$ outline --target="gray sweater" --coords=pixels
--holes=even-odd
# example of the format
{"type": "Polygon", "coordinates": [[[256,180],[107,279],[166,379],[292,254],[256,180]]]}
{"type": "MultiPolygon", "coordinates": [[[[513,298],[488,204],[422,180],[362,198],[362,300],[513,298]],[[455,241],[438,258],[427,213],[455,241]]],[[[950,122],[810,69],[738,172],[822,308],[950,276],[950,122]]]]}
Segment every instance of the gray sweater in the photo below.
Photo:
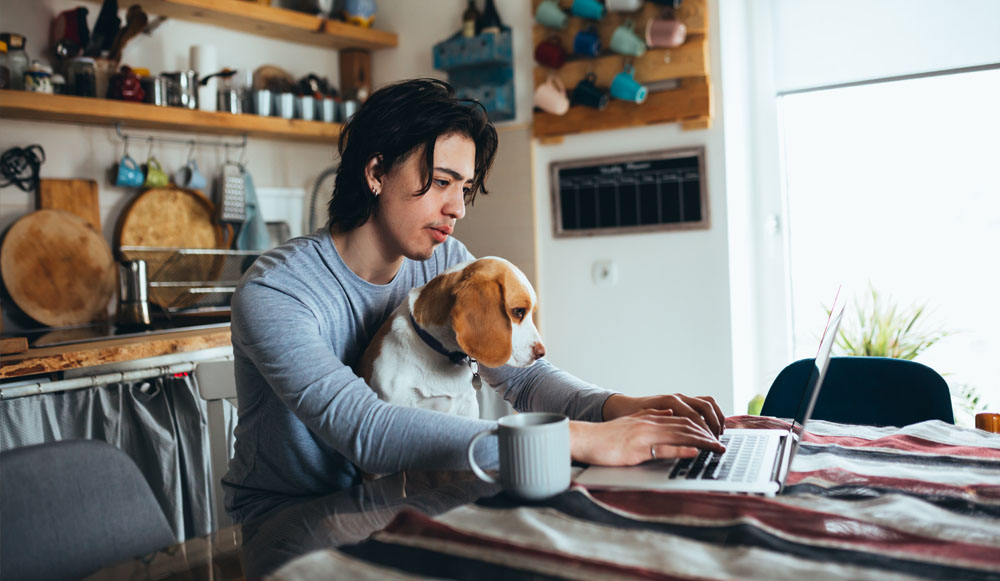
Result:
{"type": "MultiPolygon", "coordinates": [[[[406,260],[393,280],[385,285],[370,284],[350,270],[340,257],[326,229],[297,239],[262,255],[245,274],[232,300],[232,338],[239,409],[234,458],[224,479],[226,511],[239,523],[296,499],[326,494],[358,484],[361,472],[384,474],[410,469],[433,470],[467,470],[466,447],[475,433],[493,427],[493,422],[464,418],[427,410],[396,406],[382,402],[351,368],[381,325],[412,290],[452,266],[473,258],[464,245],[451,237],[426,261],[406,260]]],[[[573,419],[600,421],[602,406],[611,392],[592,386],[541,360],[528,368],[481,369],[482,378],[518,410],[563,412],[573,419]]],[[[477,462],[486,467],[498,466],[497,439],[488,438],[477,446],[477,462]]]]}

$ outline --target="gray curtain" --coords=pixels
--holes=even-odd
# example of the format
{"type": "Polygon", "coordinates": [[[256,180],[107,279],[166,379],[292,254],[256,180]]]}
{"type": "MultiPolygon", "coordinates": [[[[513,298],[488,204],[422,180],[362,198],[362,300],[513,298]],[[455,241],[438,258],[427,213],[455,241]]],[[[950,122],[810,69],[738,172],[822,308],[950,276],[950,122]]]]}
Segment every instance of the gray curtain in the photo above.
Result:
{"type": "Polygon", "coordinates": [[[189,538],[208,534],[212,529],[212,509],[210,505],[211,470],[206,402],[200,398],[192,375],[185,373],[130,383],[117,383],[99,387],[25,397],[0,402],[0,450],[65,439],[93,439],[105,441],[125,451],[137,464],[149,483],[179,542],[189,538]]]}

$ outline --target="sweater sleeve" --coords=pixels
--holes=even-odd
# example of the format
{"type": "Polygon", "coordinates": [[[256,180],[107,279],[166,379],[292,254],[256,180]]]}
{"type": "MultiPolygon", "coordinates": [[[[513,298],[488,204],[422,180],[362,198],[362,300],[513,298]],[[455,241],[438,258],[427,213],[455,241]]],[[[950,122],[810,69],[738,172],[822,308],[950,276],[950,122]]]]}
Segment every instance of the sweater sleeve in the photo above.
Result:
{"type": "MultiPolygon", "coordinates": [[[[232,334],[234,346],[248,358],[280,400],[314,433],[363,471],[384,474],[407,469],[452,470],[468,468],[467,447],[474,434],[493,427],[493,422],[464,418],[428,410],[390,405],[378,399],[372,390],[339,359],[321,336],[318,320],[307,305],[278,288],[270,287],[264,279],[244,284],[234,296],[232,307],[232,334]]],[[[477,446],[476,461],[484,468],[494,468],[499,464],[496,438],[487,438],[477,446]]]]}
{"type": "Polygon", "coordinates": [[[508,366],[497,368],[481,368],[481,376],[508,401],[517,411],[542,411],[562,413],[575,420],[598,422],[603,421],[603,406],[608,397],[617,392],[604,389],[585,382],[541,359],[526,368],[516,368],[508,366]]]}

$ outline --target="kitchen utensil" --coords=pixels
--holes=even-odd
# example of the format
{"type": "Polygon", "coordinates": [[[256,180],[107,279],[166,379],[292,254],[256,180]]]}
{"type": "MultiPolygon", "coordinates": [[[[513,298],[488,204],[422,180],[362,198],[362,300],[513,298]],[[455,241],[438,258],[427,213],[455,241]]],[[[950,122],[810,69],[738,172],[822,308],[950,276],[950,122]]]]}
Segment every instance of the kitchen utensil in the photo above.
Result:
{"type": "Polygon", "coordinates": [[[195,156],[195,142],[192,141],[186,164],[174,173],[174,183],[180,186],[196,190],[202,190],[207,184],[207,180],[200,171],[195,156]]]}
{"type": "Polygon", "coordinates": [[[627,65],[622,72],[618,73],[614,78],[611,85],[610,90],[611,95],[615,98],[640,104],[644,102],[648,93],[648,89],[634,79],[634,67],[627,65]]]}
{"type": "Polygon", "coordinates": [[[165,78],[158,76],[143,76],[140,81],[144,92],[144,101],[159,106],[167,106],[167,92],[166,88],[167,82],[165,78]]]}
{"type": "Polygon", "coordinates": [[[148,326],[151,321],[149,309],[146,262],[142,260],[132,260],[119,263],[119,294],[120,298],[117,315],[117,324],[127,326],[148,326]]]}
{"type": "Polygon", "coordinates": [[[217,202],[218,218],[220,222],[233,224],[237,226],[242,225],[246,218],[246,190],[244,178],[244,170],[241,164],[227,160],[221,167],[218,183],[218,191],[217,202]]]}
{"type": "Polygon", "coordinates": [[[127,66],[122,66],[120,71],[112,76],[109,80],[109,84],[107,98],[114,99],[141,102],[144,98],[145,94],[141,82],[140,76],[127,66]]]}
{"type": "Polygon", "coordinates": [[[563,115],[568,111],[570,104],[565,87],[561,79],[555,75],[550,75],[547,80],[539,85],[534,94],[534,102],[535,106],[544,111],[557,115],[563,115]]]}
{"type": "Polygon", "coordinates": [[[96,97],[96,65],[93,58],[85,57],[77,57],[69,60],[66,66],[68,89],[68,93],[74,95],[88,97],[96,97]]]}
{"type": "Polygon", "coordinates": [[[189,59],[188,68],[198,72],[199,76],[203,78],[197,89],[199,110],[212,111],[217,110],[216,93],[218,89],[218,85],[211,72],[219,70],[216,47],[212,44],[196,44],[189,47],[189,59]]]}
{"type": "Polygon", "coordinates": [[[553,0],[543,0],[538,6],[535,13],[535,20],[546,27],[561,29],[565,27],[568,20],[568,16],[560,7],[558,3],[553,0]]]}
{"type": "Polygon", "coordinates": [[[128,8],[126,16],[126,26],[118,32],[112,44],[109,54],[109,59],[117,62],[121,59],[122,51],[127,43],[143,31],[148,23],[148,17],[139,4],[133,4],[128,8]]]}
{"type": "Polygon", "coordinates": [[[197,72],[193,70],[182,71],[167,73],[160,75],[166,79],[167,101],[168,105],[193,109],[198,109],[197,96],[197,72]]]}
{"type": "Polygon", "coordinates": [[[154,157],[149,157],[146,163],[146,177],[143,186],[148,188],[166,186],[169,182],[169,177],[163,169],[158,160],[154,157]]]}
{"type": "Polygon", "coordinates": [[[346,123],[354,114],[358,108],[358,101],[351,99],[347,99],[338,102],[338,120],[343,123],[346,123]]]}
{"type": "Polygon", "coordinates": [[[25,72],[23,82],[25,91],[31,92],[51,94],[54,92],[52,81],[52,71],[51,67],[44,65],[38,60],[33,60],[31,64],[25,72]]]}
{"type": "Polygon", "coordinates": [[[63,210],[39,210],[21,218],[9,229],[0,250],[0,273],[12,300],[25,314],[42,324],[53,326],[66,326],[84,324],[105,318],[115,288],[115,268],[110,249],[101,234],[82,218],[63,210]]]}
{"type": "Polygon", "coordinates": [[[566,61],[567,55],[565,50],[562,46],[558,37],[553,37],[542,41],[537,45],[534,53],[534,57],[537,62],[542,65],[554,69],[560,69],[566,61]]]}
{"type": "Polygon", "coordinates": [[[292,119],[294,116],[295,105],[294,107],[295,95],[292,93],[281,93],[274,96],[274,111],[277,116],[287,119],[292,119]]]}
{"type": "Polygon", "coordinates": [[[571,13],[584,19],[599,20],[604,16],[605,10],[605,6],[596,0],[573,0],[571,7],[571,13]]]}
{"type": "Polygon", "coordinates": [[[0,156],[0,189],[14,184],[23,191],[28,192],[35,191],[38,187],[40,166],[46,160],[44,149],[37,143],[23,148],[15,146],[8,149],[0,156]]]}
{"type": "Polygon", "coordinates": [[[673,48],[682,45],[686,38],[686,25],[682,22],[672,17],[665,18],[650,18],[647,22],[645,29],[645,40],[647,45],[651,47],[664,48],[673,48]]]}
{"type": "Polygon", "coordinates": [[[26,38],[22,35],[14,33],[1,33],[0,40],[6,44],[7,48],[7,65],[9,69],[10,84],[9,89],[18,90],[24,90],[24,75],[29,65],[29,59],[25,50],[26,38]]]}
{"type": "Polygon", "coordinates": [[[110,50],[118,33],[121,22],[117,15],[119,10],[117,0],[104,0],[101,7],[97,20],[92,31],[91,37],[84,54],[87,56],[99,56],[103,51],[110,50]]]}
{"type": "Polygon", "coordinates": [[[615,52],[626,55],[640,57],[644,55],[647,49],[645,41],[634,33],[634,23],[630,20],[626,20],[624,23],[616,28],[613,33],[608,46],[615,52]]]}
{"type": "Polygon", "coordinates": [[[144,175],[138,163],[126,152],[120,160],[116,175],[115,185],[122,187],[141,187],[144,181],[144,175]]]}
{"type": "Polygon", "coordinates": [[[580,30],[574,38],[573,50],[577,54],[589,57],[594,57],[599,55],[601,48],[601,43],[596,26],[590,26],[585,29],[580,30]]]}
{"type": "Polygon", "coordinates": [[[596,86],[596,74],[590,73],[577,84],[572,93],[572,103],[592,107],[602,111],[606,107],[610,99],[608,93],[596,86]]]}
{"type": "Polygon", "coordinates": [[[296,97],[297,113],[298,118],[311,121],[315,118],[315,103],[314,98],[310,95],[300,95],[296,97]]]}
{"type": "Polygon", "coordinates": [[[173,186],[148,189],[132,200],[122,213],[116,226],[115,249],[125,246],[136,246],[182,248],[224,248],[226,238],[222,228],[214,221],[215,206],[199,191],[173,186]]]}
{"type": "Polygon", "coordinates": [[[263,116],[267,116],[271,115],[272,109],[272,94],[268,89],[253,90],[253,111],[258,115],[263,116]]]}
{"type": "Polygon", "coordinates": [[[271,91],[273,93],[281,93],[285,92],[292,93],[296,92],[296,84],[292,75],[280,68],[272,65],[263,65],[254,70],[253,77],[253,88],[257,90],[264,89],[271,91]]]}
{"type": "Polygon", "coordinates": [[[53,18],[50,28],[50,39],[54,46],[56,54],[63,59],[77,56],[90,41],[90,32],[86,20],[88,9],[83,6],[62,11],[53,18]]]}
{"type": "Polygon", "coordinates": [[[83,179],[41,179],[37,195],[37,203],[38,209],[64,210],[81,217],[97,231],[101,233],[101,224],[98,186],[96,181],[83,179]]]}

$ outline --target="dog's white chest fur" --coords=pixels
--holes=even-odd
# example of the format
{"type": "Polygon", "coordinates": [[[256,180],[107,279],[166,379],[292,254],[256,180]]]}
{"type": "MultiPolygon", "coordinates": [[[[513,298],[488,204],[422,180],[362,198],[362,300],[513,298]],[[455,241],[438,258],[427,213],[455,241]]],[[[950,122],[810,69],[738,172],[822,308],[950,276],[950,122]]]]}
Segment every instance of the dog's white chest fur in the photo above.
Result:
{"type": "Polygon", "coordinates": [[[479,417],[479,408],[472,382],[473,374],[468,361],[456,364],[444,355],[432,349],[417,334],[410,321],[409,301],[400,305],[390,317],[389,330],[373,363],[372,375],[369,384],[381,400],[394,404],[422,408],[468,417],[479,417]]]}

